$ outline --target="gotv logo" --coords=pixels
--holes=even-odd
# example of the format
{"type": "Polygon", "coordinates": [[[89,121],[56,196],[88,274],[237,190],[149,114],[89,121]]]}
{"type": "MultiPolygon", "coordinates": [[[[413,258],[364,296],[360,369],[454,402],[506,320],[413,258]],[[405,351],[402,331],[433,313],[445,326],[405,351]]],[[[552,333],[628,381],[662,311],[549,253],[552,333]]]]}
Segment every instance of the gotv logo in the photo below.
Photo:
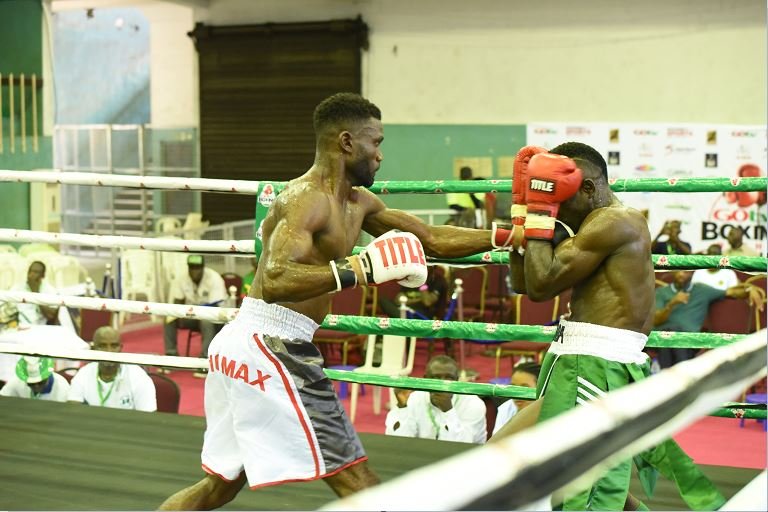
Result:
{"type": "Polygon", "coordinates": [[[529,183],[529,188],[530,190],[546,192],[553,193],[554,191],[554,182],[548,180],[536,179],[531,179],[529,183]]]}
{"type": "Polygon", "coordinates": [[[655,167],[649,164],[642,164],[635,167],[635,170],[641,172],[647,172],[654,171],[655,167]]]}
{"type": "Polygon", "coordinates": [[[633,131],[634,135],[639,136],[657,136],[658,132],[653,130],[645,129],[637,129],[633,131]]]}

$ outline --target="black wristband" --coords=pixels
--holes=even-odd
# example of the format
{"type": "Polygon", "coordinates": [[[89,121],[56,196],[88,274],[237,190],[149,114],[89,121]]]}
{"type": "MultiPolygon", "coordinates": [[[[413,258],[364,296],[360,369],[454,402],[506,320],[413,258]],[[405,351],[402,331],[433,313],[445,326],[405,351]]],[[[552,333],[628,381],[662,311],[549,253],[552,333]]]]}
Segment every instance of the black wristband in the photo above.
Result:
{"type": "Polygon", "coordinates": [[[357,277],[350,263],[347,259],[340,259],[331,262],[331,267],[334,273],[334,277],[336,278],[337,288],[336,292],[346,288],[357,286],[357,277]]]}

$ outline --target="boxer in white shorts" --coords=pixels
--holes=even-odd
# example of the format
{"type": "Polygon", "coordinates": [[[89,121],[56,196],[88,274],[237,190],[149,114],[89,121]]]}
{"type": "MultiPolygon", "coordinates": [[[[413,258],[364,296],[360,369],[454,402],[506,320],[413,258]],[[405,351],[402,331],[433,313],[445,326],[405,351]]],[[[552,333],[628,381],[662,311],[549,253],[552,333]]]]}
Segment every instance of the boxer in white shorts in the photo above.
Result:
{"type": "Polygon", "coordinates": [[[384,136],[378,107],[356,94],[340,93],[325,99],[315,110],[316,155],[313,166],[302,176],[290,182],[274,201],[260,227],[263,250],[249,295],[236,319],[215,337],[209,349],[210,370],[206,380],[205,405],[207,427],[202,455],[205,478],[168,498],[159,508],[167,510],[217,509],[232,500],[247,481],[254,488],[286,482],[323,478],[340,497],[379,483],[378,477],[369,469],[362,446],[324,372],[322,357],[310,339],[329,311],[331,294],[348,287],[372,285],[394,280],[406,286],[417,287],[425,282],[427,274],[425,255],[452,259],[482,252],[509,240],[509,232],[468,229],[451,226],[429,226],[410,214],[389,208],[366,188],[371,186],[383,157],[380,148],[384,136]],[[350,256],[362,230],[376,237],[359,255],[350,256]]]}
{"type": "Polygon", "coordinates": [[[322,356],[310,340],[318,325],[311,319],[281,306],[267,303],[258,299],[246,298],[235,321],[225,327],[212,343],[208,358],[210,368],[205,387],[205,417],[220,420],[209,424],[205,436],[202,454],[203,470],[227,480],[236,480],[244,468],[251,489],[291,481],[311,480],[333,474],[352,464],[366,460],[362,446],[321,366],[322,356]]]}

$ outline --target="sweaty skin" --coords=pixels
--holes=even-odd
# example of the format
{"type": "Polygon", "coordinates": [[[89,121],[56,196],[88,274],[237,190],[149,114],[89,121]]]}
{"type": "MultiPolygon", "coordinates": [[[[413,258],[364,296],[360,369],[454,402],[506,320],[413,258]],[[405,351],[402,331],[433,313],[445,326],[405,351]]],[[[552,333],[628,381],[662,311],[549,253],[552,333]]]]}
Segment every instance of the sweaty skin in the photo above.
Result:
{"type": "MultiPolygon", "coordinates": [[[[314,164],[304,175],[291,181],[275,200],[262,226],[263,250],[249,296],[286,307],[321,324],[328,311],[332,292],[336,290],[336,282],[328,262],[349,256],[363,229],[375,237],[394,229],[413,233],[420,239],[427,255],[446,258],[466,256],[491,249],[491,231],[460,228],[451,226],[428,226],[416,217],[401,211],[388,209],[381,200],[365,188],[372,184],[383,157],[380,148],[383,138],[383,128],[380,120],[372,117],[343,131],[319,134],[314,164]]],[[[159,507],[166,510],[216,509],[233,499],[246,482],[245,472],[230,483],[208,474],[197,484],[177,492],[159,507]]],[[[379,479],[369,468],[367,462],[359,462],[323,479],[338,496],[344,496],[378,483],[379,479]]]]}
{"type": "Polygon", "coordinates": [[[530,239],[524,257],[515,252],[511,253],[510,264],[515,291],[528,294],[532,300],[543,301],[554,297],[572,287],[570,320],[630,330],[647,334],[652,330],[655,298],[654,268],[651,258],[651,241],[645,218],[636,210],[623,206],[613,194],[604,178],[595,176],[595,172],[582,162],[585,172],[585,180],[576,196],[562,203],[558,218],[577,232],[553,248],[552,243],[530,239]]]}
{"type": "MultiPolygon", "coordinates": [[[[446,226],[429,226],[416,217],[398,210],[388,209],[380,199],[365,188],[355,186],[339,164],[323,166],[315,164],[306,174],[290,182],[277,198],[263,224],[263,251],[249,296],[286,307],[321,323],[328,311],[332,293],[337,287],[328,263],[351,254],[362,229],[375,237],[394,229],[411,232],[419,238],[428,256],[451,258],[466,256],[491,249],[490,231],[446,226]]],[[[372,118],[366,133],[376,151],[370,151],[368,158],[372,181],[381,160],[377,142],[383,139],[381,122],[372,118]]]]}
{"type": "Polygon", "coordinates": [[[566,240],[553,249],[550,243],[531,241],[525,257],[524,271],[528,294],[534,300],[547,300],[572,287],[571,308],[572,314],[570,320],[641,332],[647,335],[653,327],[654,287],[654,274],[650,250],[650,237],[644,217],[636,210],[625,207],[616,200],[613,204],[592,211],[580,226],[576,235],[566,240]]]}
{"type": "MultiPolygon", "coordinates": [[[[577,233],[553,247],[549,241],[529,240],[524,257],[514,251],[510,253],[510,265],[514,290],[518,293],[527,293],[532,300],[545,301],[572,287],[570,321],[583,322],[640,332],[647,335],[653,327],[655,296],[654,268],[651,258],[651,240],[645,218],[636,210],[623,206],[613,193],[599,171],[581,160],[577,160],[586,178],[576,195],[561,205],[558,218],[577,233]]],[[[492,442],[532,426],[537,422],[541,404],[539,399],[519,413],[493,437],[492,442]]]]}

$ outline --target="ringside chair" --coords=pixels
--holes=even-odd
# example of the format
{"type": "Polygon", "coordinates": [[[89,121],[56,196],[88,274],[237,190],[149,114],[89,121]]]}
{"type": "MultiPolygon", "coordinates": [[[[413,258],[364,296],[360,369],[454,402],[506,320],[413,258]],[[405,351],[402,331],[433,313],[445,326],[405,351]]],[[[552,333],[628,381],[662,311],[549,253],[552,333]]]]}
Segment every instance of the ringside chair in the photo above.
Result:
{"type": "MultiPolygon", "coordinates": [[[[557,318],[560,300],[559,296],[543,302],[535,302],[529,299],[527,295],[519,294],[514,297],[514,323],[518,325],[543,325],[552,324],[557,318]]],[[[540,362],[543,354],[549,347],[549,343],[544,343],[525,341],[513,341],[500,344],[496,347],[495,360],[495,378],[499,377],[501,360],[502,356],[519,357],[530,357],[540,362]]]]}
{"type": "MultiPolygon", "coordinates": [[[[341,366],[347,366],[349,349],[356,346],[362,346],[365,337],[359,334],[320,328],[315,333],[313,340],[321,350],[326,361],[331,354],[329,350],[323,350],[322,345],[327,345],[327,349],[341,345],[341,366]]],[[[365,313],[367,292],[368,288],[364,287],[357,287],[344,289],[333,295],[328,314],[335,315],[348,315],[363,316],[365,313]]]]}
{"type": "Polygon", "coordinates": [[[180,396],[180,389],[176,382],[166,376],[155,373],[148,373],[154,384],[156,389],[157,411],[162,412],[174,413],[178,414],[179,410],[180,396]]]}
{"type": "MultiPolygon", "coordinates": [[[[381,362],[378,366],[373,364],[374,350],[377,335],[368,335],[365,364],[354,369],[355,372],[365,373],[395,377],[410,375],[413,369],[415,354],[416,342],[414,338],[408,338],[401,336],[384,334],[382,338],[382,345],[381,362]]],[[[351,388],[350,411],[350,421],[354,423],[356,415],[357,400],[360,384],[354,382],[351,388]]],[[[381,408],[381,387],[374,385],[373,396],[373,408],[374,414],[380,414],[381,408]]],[[[389,402],[392,403],[394,399],[394,391],[389,387],[389,402]]]]}

